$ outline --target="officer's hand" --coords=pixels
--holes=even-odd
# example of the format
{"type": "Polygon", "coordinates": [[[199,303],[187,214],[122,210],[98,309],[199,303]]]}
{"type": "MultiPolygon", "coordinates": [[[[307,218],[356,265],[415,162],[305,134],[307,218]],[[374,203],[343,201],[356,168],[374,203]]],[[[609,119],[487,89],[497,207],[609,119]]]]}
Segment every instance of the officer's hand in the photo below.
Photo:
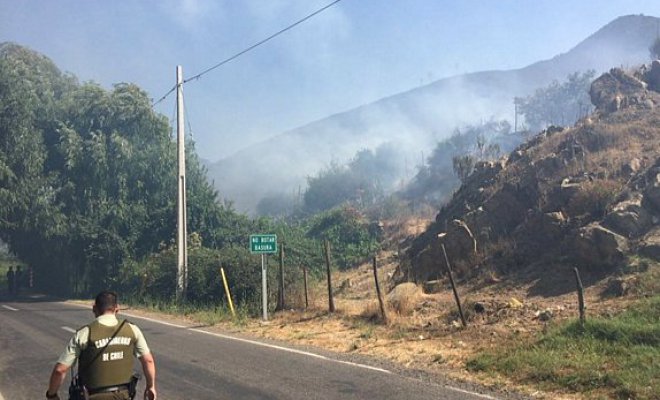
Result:
{"type": "Polygon", "coordinates": [[[156,397],[156,392],[154,388],[148,389],[150,388],[146,388],[144,394],[144,399],[147,400],[156,400],[157,396],[156,397]]]}

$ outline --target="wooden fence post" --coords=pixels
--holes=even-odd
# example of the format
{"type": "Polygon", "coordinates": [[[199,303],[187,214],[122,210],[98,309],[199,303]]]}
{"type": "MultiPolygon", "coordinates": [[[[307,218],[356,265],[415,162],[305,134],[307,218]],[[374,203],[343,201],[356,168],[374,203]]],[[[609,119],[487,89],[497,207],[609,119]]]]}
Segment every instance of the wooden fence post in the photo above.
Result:
{"type": "Polygon", "coordinates": [[[303,266],[304,287],[305,303],[305,308],[306,310],[309,306],[308,299],[308,291],[307,272],[307,268],[303,266]]]}
{"type": "Polygon", "coordinates": [[[284,310],[285,306],[285,298],[284,275],[284,243],[282,242],[280,247],[279,262],[279,271],[278,294],[278,300],[276,310],[284,310]]]}
{"type": "Polygon", "coordinates": [[[329,300],[329,312],[334,313],[335,311],[335,307],[333,298],[332,287],[331,273],[330,260],[330,244],[327,238],[324,242],[325,256],[327,275],[328,292],[329,300]]]}
{"type": "Polygon", "coordinates": [[[451,267],[448,258],[445,247],[443,243],[441,243],[441,247],[444,255],[446,268],[448,273],[453,292],[458,308],[461,320],[464,327],[468,326],[467,325],[466,319],[465,319],[460,300],[456,287],[451,267]]]}
{"type": "Polygon", "coordinates": [[[584,294],[583,284],[582,284],[578,269],[574,267],[573,271],[576,279],[578,299],[579,313],[580,324],[583,329],[586,319],[585,315],[584,294]]]}
{"type": "Polygon", "coordinates": [[[377,259],[375,255],[373,258],[373,268],[376,290],[380,307],[381,317],[384,323],[387,323],[387,316],[385,310],[384,304],[380,288],[379,283],[377,271],[377,259]]]}

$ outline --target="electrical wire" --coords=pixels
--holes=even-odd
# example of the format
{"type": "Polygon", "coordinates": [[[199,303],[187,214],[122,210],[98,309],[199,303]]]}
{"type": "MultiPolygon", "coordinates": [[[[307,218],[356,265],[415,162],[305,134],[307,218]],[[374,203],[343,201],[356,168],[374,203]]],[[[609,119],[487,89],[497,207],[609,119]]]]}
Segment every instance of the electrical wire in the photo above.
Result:
{"type": "MultiPolygon", "coordinates": [[[[183,84],[200,78],[204,75],[230,62],[256,48],[299,25],[317,15],[330,8],[343,0],[336,0],[291,24],[275,33],[237,53],[228,58],[223,60],[201,72],[189,78],[183,80],[183,84]]],[[[176,84],[164,95],[151,105],[155,106],[166,99],[170,94],[176,90],[176,84]]]]}
{"type": "Polygon", "coordinates": [[[220,62],[196,75],[184,80],[184,83],[201,78],[202,76],[215,69],[239,57],[244,54],[269,41],[291,29],[322,12],[340,2],[342,0],[336,0],[331,3],[323,7],[299,20],[264,39],[226,59],[220,62]]]}
{"type": "Polygon", "coordinates": [[[152,103],[152,107],[156,106],[157,105],[166,99],[171,93],[175,91],[177,86],[175,85],[164,95],[156,101],[152,103]]]}

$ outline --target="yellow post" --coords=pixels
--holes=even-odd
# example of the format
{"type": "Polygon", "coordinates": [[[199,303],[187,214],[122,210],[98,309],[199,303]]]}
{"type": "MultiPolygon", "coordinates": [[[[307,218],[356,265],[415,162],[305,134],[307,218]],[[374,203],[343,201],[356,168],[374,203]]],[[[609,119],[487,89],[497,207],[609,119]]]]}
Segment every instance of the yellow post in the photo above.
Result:
{"type": "Polygon", "coordinates": [[[232,313],[232,316],[235,317],[235,312],[230,292],[225,274],[224,269],[221,267],[220,269],[223,281],[225,292],[229,302],[230,309],[232,313]]]}

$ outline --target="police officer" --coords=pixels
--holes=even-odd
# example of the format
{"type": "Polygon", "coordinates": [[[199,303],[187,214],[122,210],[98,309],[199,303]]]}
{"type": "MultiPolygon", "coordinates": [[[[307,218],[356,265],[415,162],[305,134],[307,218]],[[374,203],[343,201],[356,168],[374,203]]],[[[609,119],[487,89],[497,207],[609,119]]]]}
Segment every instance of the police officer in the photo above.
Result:
{"type": "Polygon", "coordinates": [[[6,274],[8,289],[8,293],[10,297],[14,294],[15,282],[15,273],[12,266],[10,266],[9,269],[6,274]]]}
{"type": "Polygon", "coordinates": [[[146,379],[145,400],[156,400],[155,374],[155,362],[141,331],[135,324],[119,321],[116,316],[118,311],[117,294],[110,291],[103,291],[96,296],[93,309],[96,320],[77,331],[56,363],[51,375],[46,395],[47,399],[59,399],[58,390],[62,384],[69,369],[78,360],[80,382],[88,389],[90,400],[130,400],[128,388],[133,372],[133,356],[137,357],[141,364],[146,379]]]}

